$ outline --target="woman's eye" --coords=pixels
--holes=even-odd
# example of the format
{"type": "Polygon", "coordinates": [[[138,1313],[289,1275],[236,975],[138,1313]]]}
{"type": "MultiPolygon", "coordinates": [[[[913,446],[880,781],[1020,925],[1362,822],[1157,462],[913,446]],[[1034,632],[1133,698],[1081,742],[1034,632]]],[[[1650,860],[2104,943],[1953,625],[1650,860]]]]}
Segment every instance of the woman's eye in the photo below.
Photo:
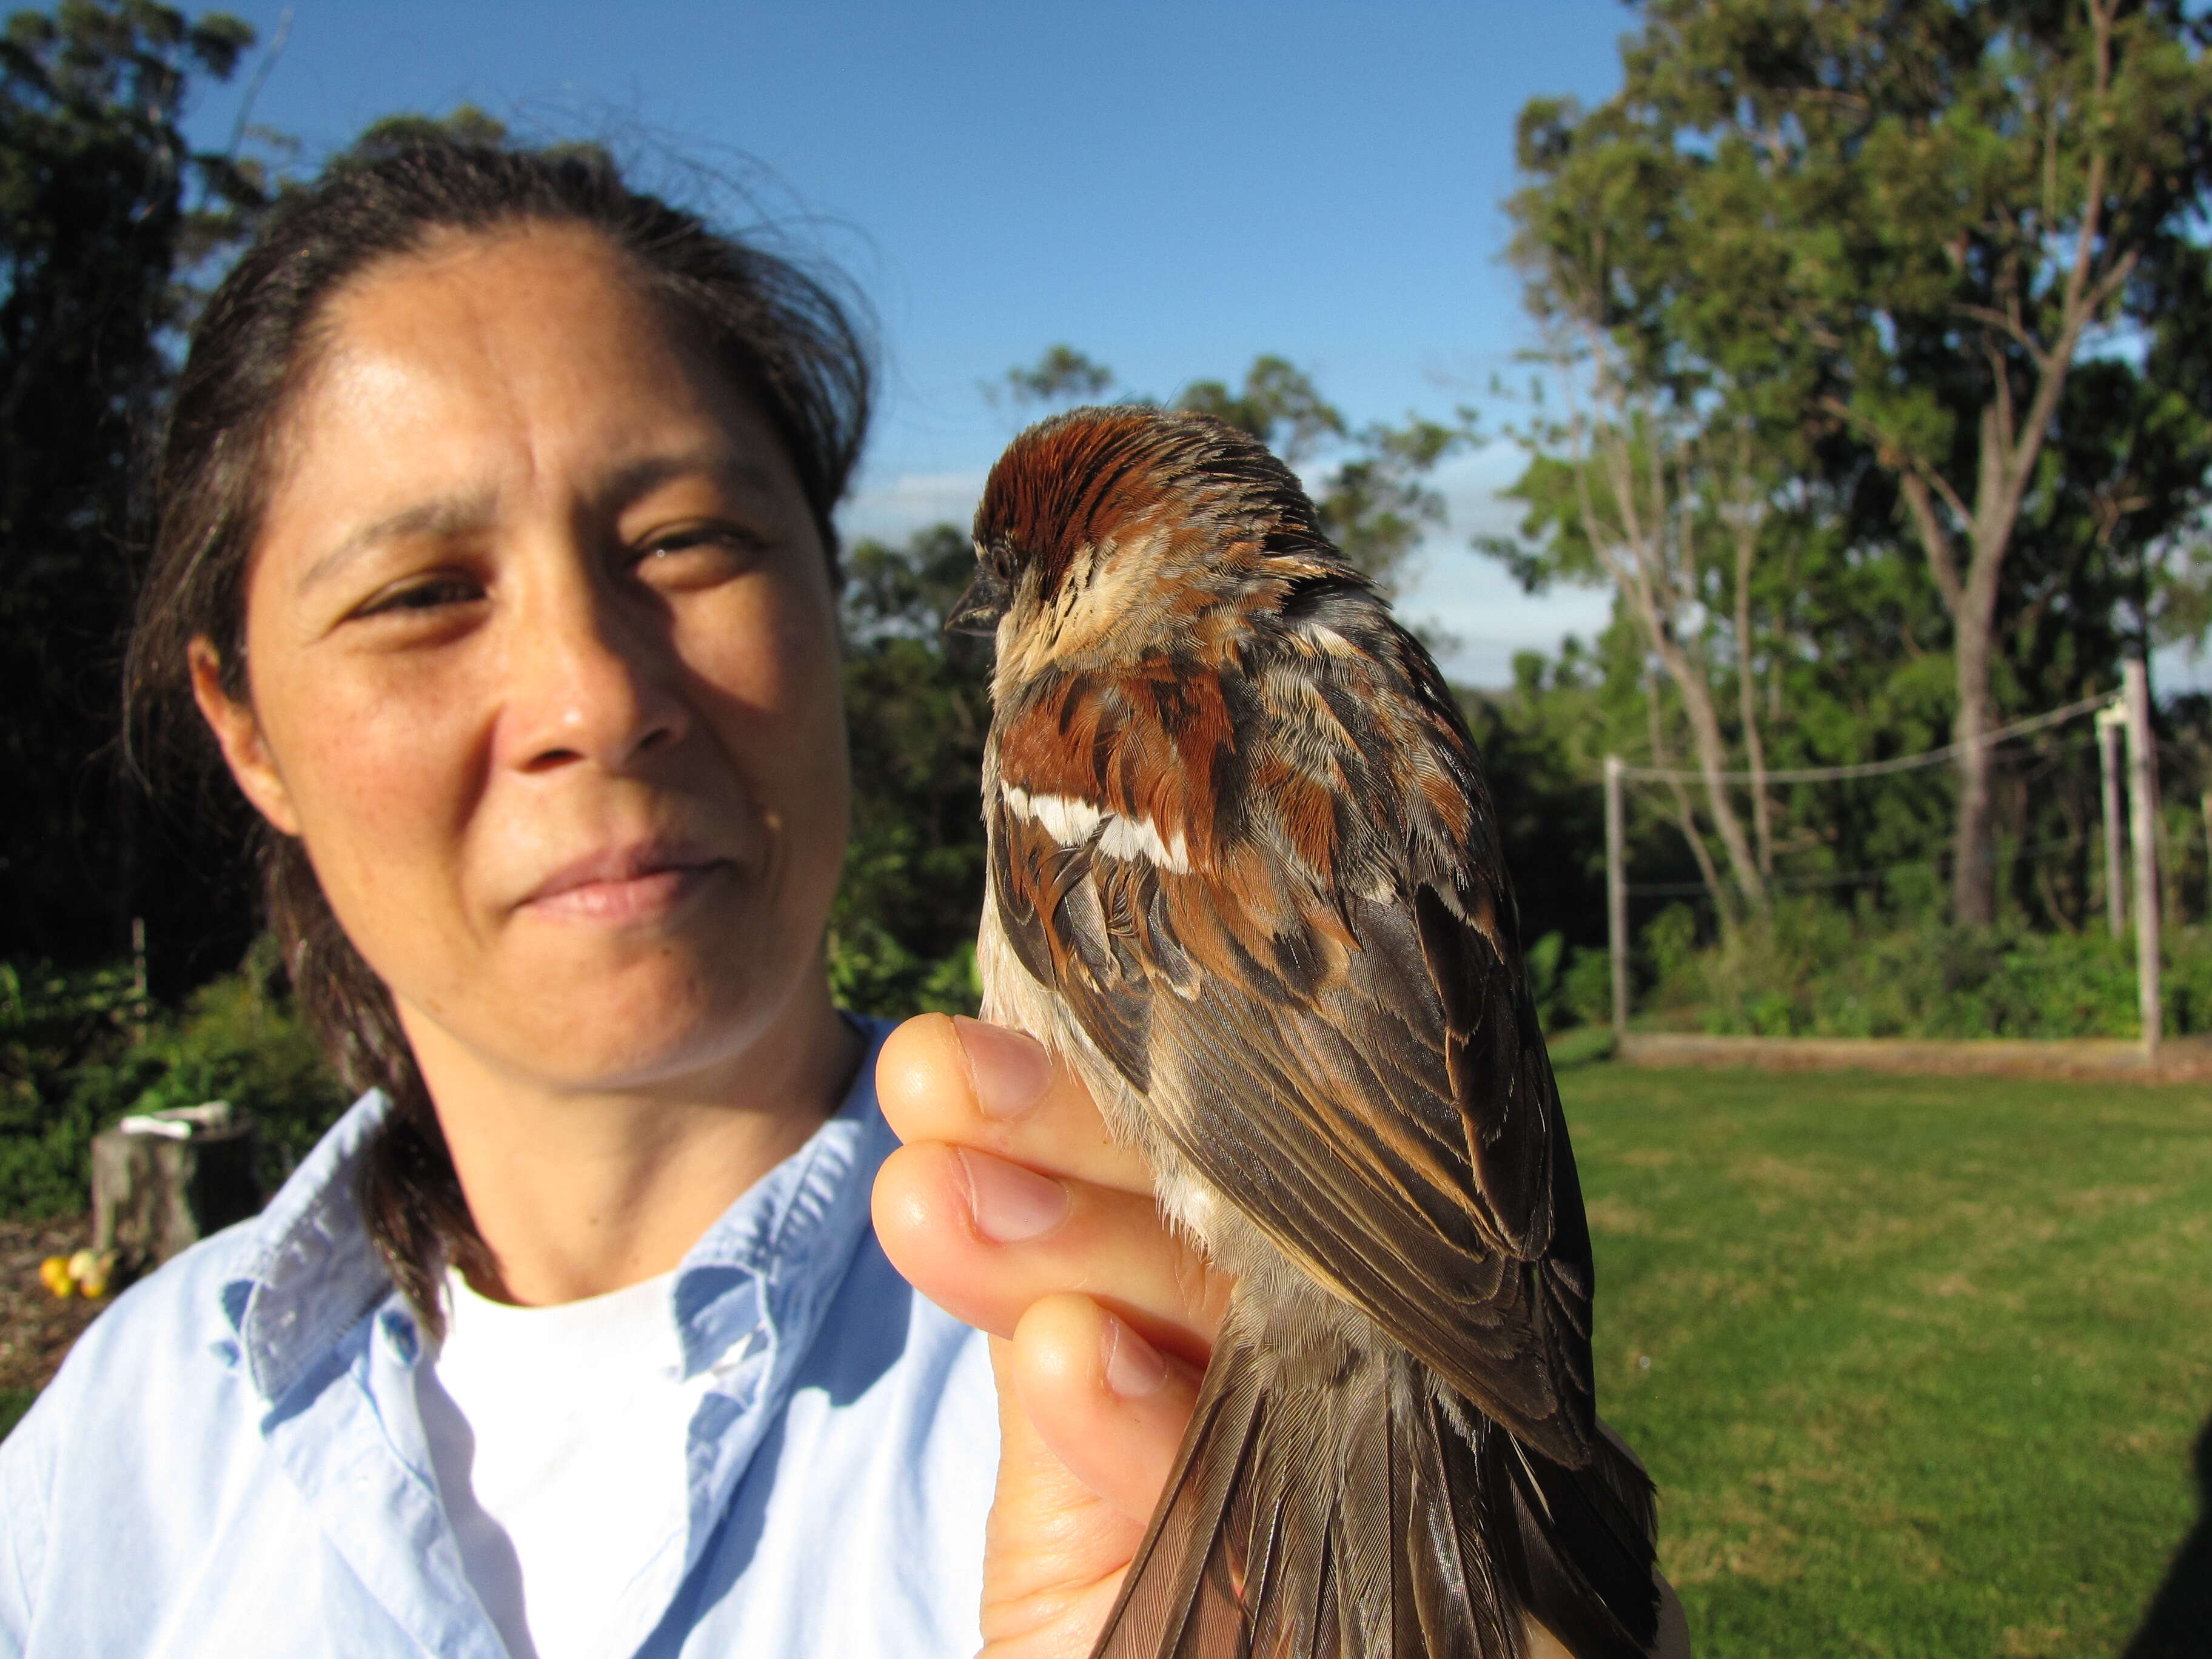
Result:
{"type": "Polygon", "coordinates": [[[406,584],[374,597],[355,613],[362,617],[427,614],[451,606],[471,603],[483,597],[480,585],[460,577],[439,577],[406,584]]]}
{"type": "Polygon", "coordinates": [[[759,538],[733,524],[703,524],[660,532],[642,542],[635,557],[635,567],[648,580],[674,575],[709,576],[725,574],[755,559],[763,547],[759,538]]]}

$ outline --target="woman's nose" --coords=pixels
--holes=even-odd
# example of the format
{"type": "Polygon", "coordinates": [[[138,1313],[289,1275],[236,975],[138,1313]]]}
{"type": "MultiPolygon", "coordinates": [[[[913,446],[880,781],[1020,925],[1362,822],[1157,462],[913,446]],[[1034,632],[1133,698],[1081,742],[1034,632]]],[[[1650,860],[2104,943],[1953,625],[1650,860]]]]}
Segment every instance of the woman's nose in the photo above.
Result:
{"type": "Polygon", "coordinates": [[[690,714],[680,693],[681,672],[662,615],[579,571],[547,583],[535,603],[516,606],[508,651],[510,681],[504,749],[511,764],[531,772],[584,761],[616,773],[629,770],[647,752],[676,745],[689,730],[690,714]]]}

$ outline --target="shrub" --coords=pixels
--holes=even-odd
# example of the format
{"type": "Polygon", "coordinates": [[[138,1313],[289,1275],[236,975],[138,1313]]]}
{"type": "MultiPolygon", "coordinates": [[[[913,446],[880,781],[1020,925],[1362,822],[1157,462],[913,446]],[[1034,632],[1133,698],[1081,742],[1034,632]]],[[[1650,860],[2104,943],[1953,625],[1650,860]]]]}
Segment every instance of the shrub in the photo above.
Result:
{"type": "MultiPolygon", "coordinates": [[[[1781,905],[1770,922],[1745,926],[1703,949],[1696,948],[1686,909],[1663,913],[1645,932],[1643,948],[1656,981],[1646,1003],[1658,1013],[1694,1018],[1709,1033],[1734,1035],[1910,1037],[2132,1038],[2140,1034],[2134,944],[2104,933],[2034,933],[2014,927],[1961,928],[1935,920],[1902,925],[1872,913],[1860,915],[1802,901],[1781,905]]],[[[2161,990],[2165,1030],[2175,1036],[2212,1030],[2212,929],[2179,929],[2166,937],[2161,990]]]]}
{"type": "Polygon", "coordinates": [[[1610,952],[1602,948],[1575,947],[1561,984],[1561,1001],[1574,1023],[1595,1025],[1610,1024],[1612,1018],[1612,985],[1610,952]]]}
{"type": "Polygon", "coordinates": [[[90,1142],[96,1133],[127,1115],[221,1098],[252,1115],[259,1125],[264,1188],[272,1190],[345,1106],[345,1097],[292,1005],[270,941],[258,942],[240,969],[201,988],[174,1010],[140,1004],[127,968],[70,975],[0,965],[0,1215],[33,1217],[82,1212],[88,1204],[90,1142]]]}
{"type": "Polygon", "coordinates": [[[832,926],[829,943],[828,975],[834,1000],[855,1012],[898,1018],[928,1011],[974,1015],[980,1003],[981,989],[973,942],[963,943],[942,958],[932,960],[915,954],[884,927],[870,921],[848,921],[832,926]]]}

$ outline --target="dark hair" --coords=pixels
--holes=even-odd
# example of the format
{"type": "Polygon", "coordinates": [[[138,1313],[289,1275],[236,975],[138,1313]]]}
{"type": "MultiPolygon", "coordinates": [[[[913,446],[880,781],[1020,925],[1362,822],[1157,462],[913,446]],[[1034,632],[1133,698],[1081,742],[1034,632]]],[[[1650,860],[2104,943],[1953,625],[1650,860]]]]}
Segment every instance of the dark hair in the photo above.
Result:
{"type": "MultiPolygon", "coordinates": [[[[197,323],[167,420],[153,479],[154,552],[137,606],[124,676],[131,753],[209,766],[220,759],[203,722],[191,714],[189,647],[204,636],[218,653],[224,691],[241,702],[251,696],[245,648],[245,585],[285,410],[313,365],[318,324],[335,293],[379,262],[418,252],[440,235],[539,222],[589,227],[629,256],[671,317],[752,394],[787,452],[836,580],[837,543],[830,517],[860,457],[870,404],[871,355],[849,301],[789,261],[713,231],[698,216],[626,186],[611,159],[597,147],[516,149],[418,131],[376,155],[341,159],[313,185],[281,199],[261,234],[215,292],[197,323]]],[[[297,996],[348,1087],[385,1091],[393,1108],[368,1153],[361,1195],[368,1231],[398,1285],[434,1332],[443,1325],[437,1274],[448,1261],[472,1275],[490,1265],[389,992],[338,926],[301,845],[253,818],[270,928],[280,945],[297,996]]]]}

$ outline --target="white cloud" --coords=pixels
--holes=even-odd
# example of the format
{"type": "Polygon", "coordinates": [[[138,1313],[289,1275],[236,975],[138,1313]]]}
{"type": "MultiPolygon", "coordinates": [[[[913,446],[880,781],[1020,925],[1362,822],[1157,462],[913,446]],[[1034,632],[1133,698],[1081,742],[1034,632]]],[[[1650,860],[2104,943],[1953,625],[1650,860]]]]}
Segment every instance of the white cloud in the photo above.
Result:
{"type": "Polygon", "coordinates": [[[1498,495],[1518,477],[1525,460],[1522,450],[1509,442],[1493,441],[1441,465],[1431,482],[1446,500],[1449,520],[1418,552],[1399,607],[1407,620],[1433,625],[1452,637],[1439,662],[1451,679],[1473,686],[1496,687],[1510,684],[1513,655],[1526,649],[1553,653],[1569,632],[1588,639],[1603,629],[1611,618],[1611,598],[1602,590],[1562,586],[1533,596],[1525,592],[1500,563],[1473,550],[1470,543],[1477,534],[1513,535],[1523,509],[1498,495]]]}

